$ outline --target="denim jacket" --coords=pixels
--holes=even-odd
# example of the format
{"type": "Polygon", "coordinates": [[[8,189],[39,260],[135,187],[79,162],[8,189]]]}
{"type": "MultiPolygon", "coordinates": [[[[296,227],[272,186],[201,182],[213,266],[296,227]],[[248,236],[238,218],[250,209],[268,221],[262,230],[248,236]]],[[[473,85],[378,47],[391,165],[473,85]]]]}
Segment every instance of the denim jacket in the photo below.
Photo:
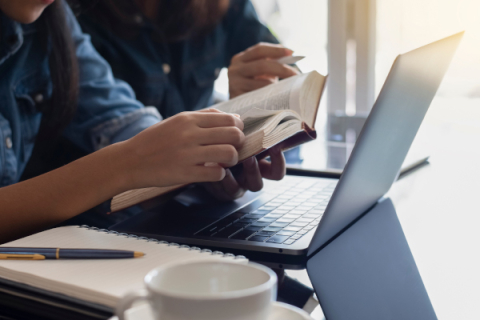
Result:
{"type": "MultiPolygon", "coordinates": [[[[13,21],[0,12],[1,33],[0,44],[0,187],[17,183],[32,153],[42,116],[35,105],[49,100],[52,92],[52,85],[49,73],[48,56],[40,39],[37,35],[37,23],[25,25],[13,21]]],[[[73,36],[80,71],[78,108],[73,120],[64,131],[64,136],[85,151],[91,152],[109,144],[127,139],[162,119],[155,108],[144,108],[140,102],[136,101],[132,90],[125,82],[114,80],[110,67],[93,48],[88,35],[83,34],[70,9],[66,7],[67,21],[73,36]]]]}
{"type": "Polygon", "coordinates": [[[107,25],[99,22],[97,11],[108,10],[113,11],[110,7],[99,2],[98,7],[88,11],[78,17],[84,31],[91,35],[94,46],[112,67],[115,77],[125,80],[133,87],[138,99],[146,105],[156,106],[163,117],[168,117],[180,112],[202,109],[213,103],[212,95],[214,83],[221,69],[229,66],[231,58],[236,54],[260,42],[279,43],[259,20],[252,4],[249,0],[231,0],[229,8],[225,16],[209,34],[199,39],[189,39],[172,43],[161,41],[160,31],[137,9],[127,18],[122,18],[122,27],[126,25],[137,34],[133,37],[119,35],[119,26],[114,24],[107,25]]]}

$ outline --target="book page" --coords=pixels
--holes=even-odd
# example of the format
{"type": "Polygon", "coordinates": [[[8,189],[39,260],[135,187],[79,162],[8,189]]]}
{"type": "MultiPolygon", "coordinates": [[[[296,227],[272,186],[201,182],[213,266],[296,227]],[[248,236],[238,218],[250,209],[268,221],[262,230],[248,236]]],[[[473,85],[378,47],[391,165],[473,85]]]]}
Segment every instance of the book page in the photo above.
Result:
{"type": "Polygon", "coordinates": [[[273,116],[282,112],[282,110],[266,110],[262,109],[252,108],[246,112],[241,115],[241,120],[245,123],[254,121],[257,119],[262,119],[267,118],[273,116]]]}
{"type": "Polygon", "coordinates": [[[302,84],[300,91],[299,97],[300,103],[302,110],[302,118],[305,123],[311,128],[313,128],[315,123],[317,111],[324,88],[325,88],[326,79],[327,78],[314,71],[309,73],[306,79],[302,84]]]}
{"type": "Polygon", "coordinates": [[[301,115],[299,103],[292,103],[290,99],[293,87],[296,87],[296,81],[304,78],[304,75],[298,75],[281,81],[275,84],[270,85],[260,89],[244,94],[233,99],[213,106],[213,107],[225,112],[239,114],[241,117],[251,109],[278,111],[292,109],[301,115]]]}

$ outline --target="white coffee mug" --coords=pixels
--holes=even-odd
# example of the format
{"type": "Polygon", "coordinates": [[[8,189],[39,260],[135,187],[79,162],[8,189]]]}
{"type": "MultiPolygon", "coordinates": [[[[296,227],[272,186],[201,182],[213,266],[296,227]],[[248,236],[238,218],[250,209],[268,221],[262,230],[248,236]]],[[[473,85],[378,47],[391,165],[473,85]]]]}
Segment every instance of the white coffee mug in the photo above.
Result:
{"type": "Polygon", "coordinates": [[[125,320],[124,312],[132,307],[133,303],[139,300],[146,300],[151,306],[156,320],[266,320],[270,314],[271,302],[275,301],[277,292],[277,276],[271,269],[255,263],[240,263],[232,261],[198,261],[194,262],[174,263],[157,268],[149,272],[144,280],[146,288],[134,293],[128,294],[120,301],[116,309],[116,313],[120,320],[125,320]]]}

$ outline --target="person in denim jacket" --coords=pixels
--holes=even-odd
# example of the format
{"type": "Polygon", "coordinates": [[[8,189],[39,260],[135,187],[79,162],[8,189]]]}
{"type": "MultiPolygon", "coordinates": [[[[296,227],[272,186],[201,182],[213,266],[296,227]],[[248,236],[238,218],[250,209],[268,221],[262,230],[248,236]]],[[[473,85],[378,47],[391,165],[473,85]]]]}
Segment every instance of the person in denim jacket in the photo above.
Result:
{"type": "MultiPolygon", "coordinates": [[[[236,150],[243,142],[243,124],[237,117],[214,110],[183,113],[160,122],[161,117],[155,108],[145,108],[135,98],[133,91],[125,82],[114,79],[110,68],[92,46],[88,36],[83,34],[72,13],[62,0],[0,0],[0,242],[28,234],[59,223],[101,203],[126,190],[152,186],[164,186],[195,182],[223,181],[226,173],[224,168],[236,164],[238,155],[236,150]],[[53,143],[61,134],[81,148],[91,154],[49,173],[18,183],[35,145],[53,143]],[[204,163],[216,163],[220,165],[205,167],[204,163]]],[[[271,152],[272,164],[263,163],[263,175],[281,179],[283,166],[280,150],[271,152]]]]}
{"type": "MultiPolygon", "coordinates": [[[[137,98],[146,105],[155,106],[163,117],[167,118],[183,111],[199,110],[214,104],[214,83],[222,68],[228,68],[230,98],[260,88],[278,80],[298,73],[294,68],[276,63],[271,60],[292,54],[292,51],[281,46],[266,26],[259,21],[252,3],[247,0],[100,0],[92,7],[84,10],[78,19],[84,31],[91,35],[94,46],[113,68],[114,76],[129,83],[135,91],[137,98]]],[[[286,153],[287,161],[292,163],[299,162],[298,148],[286,153]]]]}
{"type": "MultiPolygon", "coordinates": [[[[115,76],[129,83],[135,91],[137,99],[150,106],[155,106],[163,117],[167,118],[180,112],[204,109],[213,103],[214,82],[222,68],[229,67],[234,56],[262,42],[256,49],[260,52],[255,59],[276,58],[291,54],[291,51],[279,45],[271,46],[279,43],[268,29],[258,19],[252,3],[245,0],[101,0],[92,7],[83,11],[78,18],[84,32],[91,36],[93,45],[111,66],[115,76]]],[[[241,84],[230,82],[230,97],[270,84],[273,77],[287,77],[296,74],[295,70],[287,66],[272,63],[267,65],[261,61],[251,69],[244,65],[241,70],[230,70],[230,73],[251,72],[245,78],[252,81],[241,84]],[[256,82],[254,78],[263,75],[271,76],[256,82]],[[262,73],[259,67],[271,68],[262,73]]]]}

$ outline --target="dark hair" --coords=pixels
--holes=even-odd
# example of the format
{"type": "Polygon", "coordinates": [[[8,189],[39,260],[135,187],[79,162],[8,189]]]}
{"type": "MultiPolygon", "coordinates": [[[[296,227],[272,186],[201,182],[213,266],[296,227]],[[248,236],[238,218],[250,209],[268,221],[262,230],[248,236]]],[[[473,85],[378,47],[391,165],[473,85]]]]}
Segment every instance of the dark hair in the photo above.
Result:
{"type": "Polygon", "coordinates": [[[205,35],[213,29],[224,15],[228,7],[228,1],[222,0],[159,0],[160,4],[156,23],[163,32],[167,40],[173,41],[185,38],[205,35]]]}
{"type": "Polygon", "coordinates": [[[56,159],[55,150],[59,148],[60,139],[62,132],[74,116],[77,105],[79,74],[75,49],[70,29],[66,21],[64,0],[58,0],[45,9],[38,21],[39,34],[49,55],[49,69],[53,87],[51,98],[46,100],[36,107],[42,112],[42,120],[31,157],[22,175],[21,180],[25,180],[55,169],[64,164],[62,160],[56,159]]]}
{"type": "MultiPolygon", "coordinates": [[[[157,16],[155,23],[162,35],[163,40],[168,41],[176,41],[205,35],[213,29],[223,17],[228,10],[229,0],[158,0],[159,4],[157,16]]],[[[135,0],[100,0],[97,5],[87,12],[91,16],[109,30],[113,31],[120,36],[128,38],[136,36],[139,32],[138,23],[132,13],[139,12],[139,7],[135,0]]]]}
{"type": "Polygon", "coordinates": [[[41,127],[38,135],[37,140],[49,140],[57,138],[72,119],[76,111],[78,91],[79,76],[78,67],[74,44],[71,35],[71,30],[67,24],[63,0],[57,0],[47,8],[39,19],[40,33],[43,38],[49,52],[49,67],[53,88],[51,99],[47,100],[39,107],[43,114],[41,127]]]}

